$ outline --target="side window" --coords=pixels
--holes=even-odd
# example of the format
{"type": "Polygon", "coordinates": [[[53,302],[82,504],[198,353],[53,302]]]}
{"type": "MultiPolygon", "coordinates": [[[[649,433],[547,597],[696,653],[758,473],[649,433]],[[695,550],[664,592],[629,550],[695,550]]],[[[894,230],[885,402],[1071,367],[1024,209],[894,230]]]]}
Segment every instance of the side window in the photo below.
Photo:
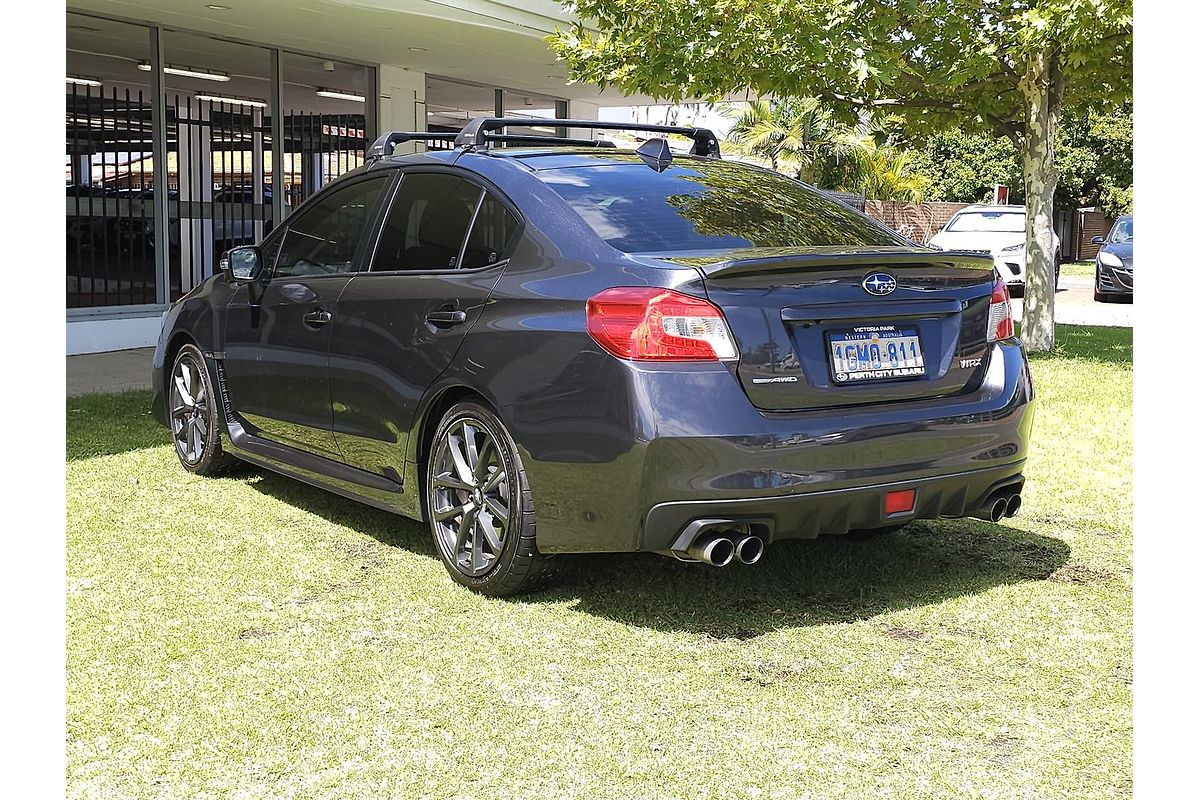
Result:
{"type": "Polygon", "coordinates": [[[371,271],[418,270],[441,270],[458,268],[457,261],[469,226],[483,192],[478,186],[452,175],[441,173],[410,173],[405,175],[385,220],[371,271]]]}
{"type": "Polygon", "coordinates": [[[468,269],[482,267],[494,263],[500,259],[510,244],[517,227],[517,221],[504,205],[490,194],[486,194],[477,214],[468,238],[462,261],[461,268],[468,269]]]}
{"type": "Polygon", "coordinates": [[[263,262],[261,266],[262,274],[267,275],[271,274],[285,234],[285,230],[281,229],[276,229],[265,237],[260,247],[263,262]]]}
{"type": "Polygon", "coordinates": [[[355,253],[374,208],[388,181],[388,175],[359,182],[332,192],[287,224],[275,263],[274,275],[281,277],[317,276],[352,271],[355,253]]]}

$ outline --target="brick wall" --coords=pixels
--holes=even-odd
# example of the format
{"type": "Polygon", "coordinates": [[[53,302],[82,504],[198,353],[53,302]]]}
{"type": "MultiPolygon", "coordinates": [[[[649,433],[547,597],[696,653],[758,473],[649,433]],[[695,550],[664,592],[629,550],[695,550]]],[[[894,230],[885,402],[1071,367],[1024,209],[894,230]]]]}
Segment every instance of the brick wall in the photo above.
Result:
{"type": "Polygon", "coordinates": [[[864,210],[866,214],[919,243],[924,244],[956,213],[969,203],[933,202],[917,203],[902,201],[867,200],[864,210]]]}
{"type": "Polygon", "coordinates": [[[1076,212],[1075,229],[1076,230],[1074,260],[1094,260],[1098,252],[1100,246],[1091,243],[1091,239],[1096,236],[1107,236],[1115,221],[1099,211],[1081,209],[1076,212]]]}

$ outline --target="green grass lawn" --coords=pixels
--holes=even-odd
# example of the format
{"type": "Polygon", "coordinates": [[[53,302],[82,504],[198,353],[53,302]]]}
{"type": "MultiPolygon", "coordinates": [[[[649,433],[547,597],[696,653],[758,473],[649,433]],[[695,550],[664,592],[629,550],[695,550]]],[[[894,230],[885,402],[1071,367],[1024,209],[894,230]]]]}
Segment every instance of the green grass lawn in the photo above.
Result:
{"type": "Polygon", "coordinates": [[[1091,279],[1094,279],[1096,268],[1094,259],[1085,261],[1071,262],[1062,263],[1060,269],[1060,276],[1067,276],[1091,279]]]}
{"type": "Polygon", "coordinates": [[[785,542],[769,549],[761,565],[717,571],[648,555],[578,557],[551,591],[508,602],[476,596],[449,581],[422,526],[264,472],[215,480],[185,474],[141,393],[72,399],[67,403],[67,779],[71,797],[788,798],[1107,798],[1131,792],[1131,452],[1131,333],[1128,329],[1060,327],[1061,350],[1034,361],[1038,408],[1022,516],[995,527],[972,519],[923,523],[875,541],[785,542]]]}

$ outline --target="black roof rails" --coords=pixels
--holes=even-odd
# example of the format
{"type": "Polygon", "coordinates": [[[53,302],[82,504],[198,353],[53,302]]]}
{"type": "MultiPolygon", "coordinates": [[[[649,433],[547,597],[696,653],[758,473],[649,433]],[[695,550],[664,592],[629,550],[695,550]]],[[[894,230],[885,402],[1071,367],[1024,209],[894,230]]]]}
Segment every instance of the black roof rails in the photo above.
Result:
{"type": "MultiPolygon", "coordinates": [[[[391,131],[380,136],[367,151],[366,160],[371,161],[392,155],[396,146],[409,141],[434,141],[455,142],[459,134],[454,132],[391,131]]],[[[489,134],[487,138],[489,142],[500,142],[508,144],[539,145],[564,145],[586,147],[616,147],[612,141],[561,137],[552,137],[533,135],[521,135],[489,134]]]]}
{"type": "Polygon", "coordinates": [[[490,142],[498,142],[510,144],[539,145],[566,145],[586,147],[616,147],[612,141],[561,137],[553,137],[534,135],[522,135],[490,134],[486,140],[490,142]]]}
{"type": "Polygon", "coordinates": [[[503,141],[500,136],[488,132],[513,127],[530,127],[537,126],[575,128],[598,130],[631,130],[683,135],[693,140],[691,154],[720,158],[720,148],[716,137],[709,129],[687,127],[590,120],[558,119],[540,119],[521,117],[479,117],[470,120],[454,140],[456,146],[484,147],[490,141],[503,141]]]}
{"type": "Polygon", "coordinates": [[[410,141],[437,141],[454,142],[458,134],[453,132],[391,131],[380,136],[367,151],[366,157],[368,161],[390,156],[397,145],[410,141]]]}

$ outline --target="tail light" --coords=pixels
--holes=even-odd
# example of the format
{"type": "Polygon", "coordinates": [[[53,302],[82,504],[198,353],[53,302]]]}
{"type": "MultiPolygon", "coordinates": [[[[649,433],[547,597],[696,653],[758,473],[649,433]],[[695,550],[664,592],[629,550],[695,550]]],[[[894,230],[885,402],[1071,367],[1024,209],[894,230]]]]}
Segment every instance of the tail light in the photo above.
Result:
{"type": "Polygon", "coordinates": [[[737,349],[721,311],[708,301],[663,288],[647,287],[615,287],[602,291],[587,301],[587,330],[590,336],[608,352],[621,359],[645,361],[709,361],[730,360],[738,358],[737,349]]]}
{"type": "Polygon", "coordinates": [[[998,277],[993,286],[990,301],[987,332],[987,342],[993,342],[1014,337],[1015,331],[1009,294],[1006,283],[998,277]]]}

